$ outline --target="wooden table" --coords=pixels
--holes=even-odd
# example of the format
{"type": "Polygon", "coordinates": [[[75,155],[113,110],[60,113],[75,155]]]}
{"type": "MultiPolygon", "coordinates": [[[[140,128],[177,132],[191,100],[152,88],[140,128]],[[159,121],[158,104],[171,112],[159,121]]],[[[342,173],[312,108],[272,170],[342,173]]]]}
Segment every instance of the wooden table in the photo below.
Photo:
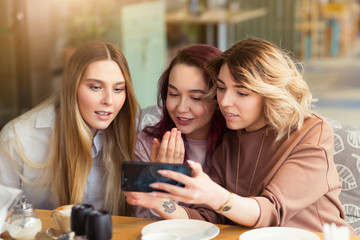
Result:
{"type": "Polygon", "coordinates": [[[207,10],[198,15],[189,13],[188,11],[180,11],[170,12],[166,14],[166,22],[169,24],[202,24],[206,25],[206,40],[209,45],[214,45],[214,38],[215,34],[214,27],[216,24],[218,28],[217,37],[217,47],[223,51],[227,50],[230,46],[234,44],[234,25],[241,22],[261,17],[266,14],[266,8],[259,8],[257,9],[244,9],[233,11],[225,9],[217,9],[207,10]]]}
{"type": "MultiPolygon", "coordinates": [[[[113,230],[113,239],[118,240],[141,240],[141,229],[146,225],[156,221],[157,220],[153,220],[141,218],[128,217],[118,216],[112,216],[113,230]]],[[[218,224],[217,226],[220,228],[220,232],[218,236],[213,239],[224,240],[238,240],[240,235],[250,229],[239,226],[227,225],[222,225],[218,224]]],[[[45,235],[45,230],[54,225],[54,224],[50,218],[51,211],[47,210],[41,210],[37,209],[36,212],[42,220],[42,231],[36,239],[51,239],[45,235]]],[[[5,240],[9,240],[11,239],[6,232],[2,236],[5,240]]],[[[351,240],[360,240],[360,236],[351,236],[351,240]]],[[[316,233],[320,238],[320,239],[324,240],[322,233],[316,233]]]]}

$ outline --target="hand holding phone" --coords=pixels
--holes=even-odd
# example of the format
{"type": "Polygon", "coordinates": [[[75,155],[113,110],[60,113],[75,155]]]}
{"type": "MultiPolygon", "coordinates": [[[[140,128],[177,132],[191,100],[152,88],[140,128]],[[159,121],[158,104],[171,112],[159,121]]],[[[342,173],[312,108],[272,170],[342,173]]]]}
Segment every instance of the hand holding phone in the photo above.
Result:
{"type": "Polygon", "coordinates": [[[161,191],[161,190],[150,188],[149,184],[156,182],[162,182],[172,184],[177,186],[184,187],[183,184],[171,179],[161,176],[158,172],[158,170],[170,170],[182,173],[188,176],[192,176],[192,169],[186,164],[155,163],[151,162],[131,162],[127,161],[122,164],[122,190],[127,191],[144,192],[161,191]]]}

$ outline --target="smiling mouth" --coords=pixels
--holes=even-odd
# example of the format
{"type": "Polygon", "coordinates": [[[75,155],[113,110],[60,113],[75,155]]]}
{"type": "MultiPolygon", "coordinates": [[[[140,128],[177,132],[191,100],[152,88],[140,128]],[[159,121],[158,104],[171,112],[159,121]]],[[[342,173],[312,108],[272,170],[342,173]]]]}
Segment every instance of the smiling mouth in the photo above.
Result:
{"type": "Polygon", "coordinates": [[[179,120],[184,121],[189,121],[193,119],[185,118],[178,117],[179,120]]]}
{"type": "Polygon", "coordinates": [[[231,117],[236,117],[237,115],[232,114],[228,113],[224,113],[224,116],[231,117]]]}
{"type": "Polygon", "coordinates": [[[98,111],[94,112],[99,115],[107,116],[111,114],[112,113],[106,112],[96,112],[98,111]]]}

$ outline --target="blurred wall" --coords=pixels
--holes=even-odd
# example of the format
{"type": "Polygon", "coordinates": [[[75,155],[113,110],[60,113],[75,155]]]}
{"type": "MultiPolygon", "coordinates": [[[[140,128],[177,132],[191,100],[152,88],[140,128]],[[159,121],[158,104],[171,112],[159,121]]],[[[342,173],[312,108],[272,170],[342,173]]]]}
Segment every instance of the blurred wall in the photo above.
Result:
{"type": "Polygon", "coordinates": [[[37,104],[48,96],[51,91],[51,68],[50,70],[51,48],[51,1],[33,0],[2,0],[0,3],[0,42],[1,49],[0,54],[0,81],[3,87],[0,91],[0,127],[6,122],[37,104]]]}

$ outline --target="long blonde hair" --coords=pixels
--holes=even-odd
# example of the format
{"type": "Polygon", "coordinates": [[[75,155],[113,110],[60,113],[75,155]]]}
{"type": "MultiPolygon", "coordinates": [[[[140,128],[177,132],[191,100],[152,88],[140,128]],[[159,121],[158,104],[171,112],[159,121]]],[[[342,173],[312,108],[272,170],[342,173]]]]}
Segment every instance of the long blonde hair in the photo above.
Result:
{"type": "MultiPolygon", "coordinates": [[[[212,81],[216,82],[220,69],[223,64],[227,64],[231,74],[236,82],[240,83],[245,87],[263,96],[264,100],[264,114],[269,127],[277,131],[277,140],[286,135],[289,135],[292,130],[301,128],[305,117],[311,116],[311,104],[314,100],[300,70],[301,64],[295,63],[287,53],[275,45],[263,39],[250,38],[237,43],[211,62],[208,67],[212,72],[212,81]]],[[[216,92],[216,83],[212,91],[213,96],[216,92]]]]}
{"type": "Polygon", "coordinates": [[[133,159],[134,147],[136,139],[136,115],[139,108],[133,90],[129,68],[126,59],[116,46],[108,42],[96,40],[84,44],[73,54],[66,67],[59,96],[55,104],[56,118],[53,136],[53,145],[51,157],[51,183],[59,204],[76,204],[82,201],[84,191],[92,164],[92,152],[93,136],[89,128],[82,118],[78,107],[77,94],[80,79],[90,63],[100,60],[111,60],[116,62],[121,70],[125,80],[126,90],[126,99],[122,108],[108,128],[104,130],[103,157],[103,163],[105,170],[106,183],[105,188],[105,203],[104,208],[113,214],[120,215],[128,215],[125,206],[125,200],[121,193],[121,165],[123,161],[130,161],[133,159]]]}

